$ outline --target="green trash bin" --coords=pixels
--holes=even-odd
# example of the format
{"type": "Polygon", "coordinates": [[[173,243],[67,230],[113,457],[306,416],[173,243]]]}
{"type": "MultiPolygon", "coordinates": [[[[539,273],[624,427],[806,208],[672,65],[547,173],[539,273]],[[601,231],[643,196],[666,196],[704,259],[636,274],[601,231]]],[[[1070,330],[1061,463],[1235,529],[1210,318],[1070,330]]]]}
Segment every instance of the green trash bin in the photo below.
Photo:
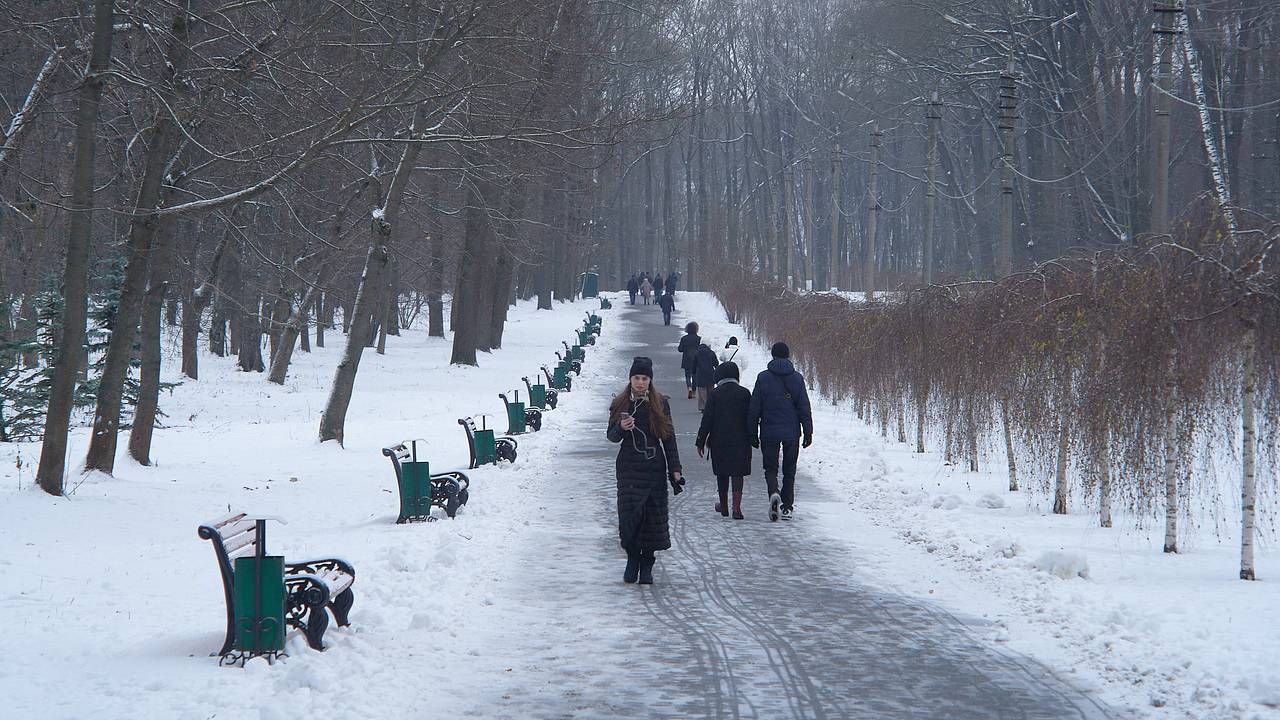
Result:
{"type": "Polygon", "coordinates": [[[530,402],[532,406],[542,410],[546,410],[546,386],[541,384],[530,385],[530,402]]]}
{"type": "Polygon", "coordinates": [[[431,518],[432,500],[432,486],[429,462],[415,460],[401,464],[400,490],[400,515],[398,522],[431,518]]]}
{"type": "Polygon", "coordinates": [[[496,449],[496,442],[494,430],[490,429],[476,430],[474,435],[475,449],[475,462],[477,466],[491,463],[496,464],[497,460],[496,449]]]}
{"type": "Polygon", "coordinates": [[[584,272],[581,278],[581,296],[584,298],[591,298],[598,297],[599,293],[599,277],[598,273],[592,272],[584,272]]]}
{"type": "Polygon", "coordinates": [[[526,433],[525,403],[519,401],[506,404],[509,425],[508,434],[510,435],[526,433]]]}
{"type": "Polygon", "coordinates": [[[571,348],[570,355],[571,359],[582,361],[585,359],[585,352],[581,345],[575,345],[571,348]]]}
{"type": "Polygon", "coordinates": [[[585,329],[577,331],[578,339],[578,344],[579,346],[587,344],[591,334],[588,329],[585,329]]]}
{"type": "Polygon", "coordinates": [[[236,558],[234,568],[235,649],[247,657],[278,654],[284,650],[286,626],[285,620],[284,556],[255,555],[236,558]]]}

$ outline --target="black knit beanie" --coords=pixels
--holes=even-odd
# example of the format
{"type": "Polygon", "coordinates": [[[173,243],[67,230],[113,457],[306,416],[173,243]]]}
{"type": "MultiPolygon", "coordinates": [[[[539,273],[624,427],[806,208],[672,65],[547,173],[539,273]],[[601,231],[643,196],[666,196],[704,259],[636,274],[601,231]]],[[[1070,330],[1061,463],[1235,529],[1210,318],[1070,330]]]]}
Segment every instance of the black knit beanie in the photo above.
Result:
{"type": "Polygon", "coordinates": [[[790,357],[790,351],[788,345],[783,342],[777,342],[772,345],[771,351],[772,357],[775,358],[785,359],[790,357]]]}
{"type": "Polygon", "coordinates": [[[636,356],[633,360],[628,377],[638,375],[643,375],[653,379],[653,364],[650,358],[643,356],[636,356]]]}
{"type": "Polygon", "coordinates": [[[717,383],[722,380],[729,378],[736,380],[740,380],[740,372],[737,364],[731,361],[727,361],[719,364],[715,373],[715,380],[717,383]]]}

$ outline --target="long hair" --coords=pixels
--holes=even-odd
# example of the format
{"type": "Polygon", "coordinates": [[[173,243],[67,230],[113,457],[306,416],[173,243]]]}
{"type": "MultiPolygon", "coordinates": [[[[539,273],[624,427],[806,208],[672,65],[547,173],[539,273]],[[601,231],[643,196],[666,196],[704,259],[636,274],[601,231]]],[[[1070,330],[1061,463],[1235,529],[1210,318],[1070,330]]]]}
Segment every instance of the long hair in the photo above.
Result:
{"type": "MultiPolygon", "coordinates": [[[[665,396],[658,392],[651,381],[647,396],[649,428],[659,439],[669,439],[674,437],[673,422],[665,410],[665,396]]],[[[625,389],[612,400],[610,407],[610,425],[619,422],[621,413],[630,409],[632,395],[629,382],[625,389]]]]}

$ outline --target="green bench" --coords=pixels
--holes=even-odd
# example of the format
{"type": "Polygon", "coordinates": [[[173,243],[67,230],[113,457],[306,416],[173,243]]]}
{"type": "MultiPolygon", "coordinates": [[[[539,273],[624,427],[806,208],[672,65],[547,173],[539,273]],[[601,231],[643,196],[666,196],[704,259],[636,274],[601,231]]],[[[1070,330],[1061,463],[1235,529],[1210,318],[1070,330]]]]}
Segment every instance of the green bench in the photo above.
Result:
{"type": "Polygon", "coordinates": [[[550,370],[544,365],[542,369],[547,381],[547,385],[554,391],[571,392],[572,378],[569,374],[570,370],[562,360],[556,367],[554,371],[550,370]]]}
{"type": "Polygon", "coordinates": [[[265,554],[265,518],[252,518],[241,511],[199,526],[198,536],[212,543],[222,580],[227,609],[227,628],[224,642],[218,653],[220,664],[241,662],[251,656],[264,653],[245,651],[246,635],[269,631],[282,634],[286,627],[295,627],[303,633],[309,646],[318,651],[324,651],[323,636],[328,626],[330,611],[339,626],[349,626],[349,612],[354,600],[352,589],[356,573],[350,564],[338,558],[321,559],[283,564],[283,598],[277,589],[275,602],[283,601],[283,625],[273,628],[263,628],[261,611],[256,618],[245,597],[254,588],[246,587],[244,578],[237,587],[237,561],[246,559],[273,560],[265,554]],[[241,651],[234,651],[238,627],[241,635],[241,651]]]}
{"type": "Polygon", "coordinates": [[[555,409],[558,403],[558,390],[541,383],[535,384],[531,384],[528,377],[523,377],[522,379],[526,386],[531,406],[535,407],[545,412],[546,410],[555,409]]]}
{"type": "Polygon", "coordinates": [[[394,468],[400,500],[400,508],[396,524],[421,521],[432,521],[436,519],[432,512],[432,507],[439,507],[450,518],[454,518],[458,509],[467,503],[468,497],[469,479],[461,470],[432,474],[428,462],[418,460],[416,444],[421,440],[414,439],[381,449],[383,455],[389,458],[394,468]]]}
{"type": "Polygon", "coordinates": [[[519,398],[518,390],[514,390],[515,401],[508,400],[506,393],[499,393],[498,397],[503,401],[508,424],[507,435],[516,435],[526,433],[530,427],[534,431],[540,431],[542,424],[542,413],[540,409],[526,406],[519,398]]]}
{"type": "Polygon", "coordinates": [[[474,469],[486,464],[497,464],[501,459],[512,463],[516,460],[518,443],[514,438],[506,436],[495,436],[494,430],[483,428],[483,414],[481,428],[476,427],[474,419],[470,417],[458,419],[458,423],[463,427],[467,438],[470,456],[470,469],[474,469]]]}

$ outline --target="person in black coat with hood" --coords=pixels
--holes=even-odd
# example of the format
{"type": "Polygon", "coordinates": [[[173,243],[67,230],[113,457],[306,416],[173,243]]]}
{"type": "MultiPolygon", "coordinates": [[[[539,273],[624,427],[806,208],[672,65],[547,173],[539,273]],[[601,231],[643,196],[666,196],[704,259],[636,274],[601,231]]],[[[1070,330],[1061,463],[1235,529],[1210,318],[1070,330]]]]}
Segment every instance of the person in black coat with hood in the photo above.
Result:
{"type": "Polygon", "coordinates": [[[777,521],[780,508],[782,519],[790,519],[794,509],[795,476],[799,449],[811,446],[813,430],[811,408],[803,376],[796,371],[789,358],[789,348],[785,343],[777,342],[771,348],[772,359],[765,370],[759,373],[752,394],[748,419],[748,427],[753,436],[758,432],[758,443],[762,453],[764,472],[770,499],[770,519],[777,521]],[[781,450],[783,479],[780,495],[777,482],[779,450],[781,450]]]}
{"type": "Polygon", "coordinates": [[[685,373],[685,377],[689,400],[695,397],[694,373],[696,368],[696,355],[698,348],[702,341],[699,335],[699,325],[695,322],[689,322],[685,326],[686,335],[680,339],[677,351],[682,354],[681,366],[685,373]]]}
{"type": "Polygon", "coordinates": [[[695,385],[699,411],[703,411],[710,393],[716,381],[715,371],[720,362],[716,354],[706,343],[700,343],[695,354],[694,385],[695,385]]]}
{"type": "Polygon", "coordinates": [[[674,296],[669,292],[661,295],[656,302],[660,307],[663,313],[664,325],[669,326],[671,323],[671,315],[675,308],[674,296]]]}
{"type": "Polygon", "coordinates": [[[668,482],[676,495],[682,492],[684,484],[669,403],[652,385],[653,365],[648,357],[636,357],[631,365],[629,385],[611,402],[607,436],[610,442],[621,443],[616,461],[617,503],[620,542],[628,558],[623,578],[626,583],[652,584],[656,552],[671,547],[668,519],[668,482]]]}
{"type": "Polygon", "coordinates": [[[744,519],[741,506],[744,477],[751,473],[751,452],[754,436],[749,432],[747,423],[751,392],[739,384],[739,369],[735,362],[722,362],[716,370],[716,384],[707,401],[696,440],[697,452],[702,458],[705,446],[710,448],[713,472],[717,478],[719,500],[714,509],[725,517],[729,516],[728,492],[732,483],[732,514],[735,519],[744,519]]]}
{"type": "Polygon", "coordinates": [[[639,280],[635,274],[633,274],[628,281],[626,286],[630,297],[630,304],[635,306],[636,296],[640,288],[640,284],[639,280]]]}

